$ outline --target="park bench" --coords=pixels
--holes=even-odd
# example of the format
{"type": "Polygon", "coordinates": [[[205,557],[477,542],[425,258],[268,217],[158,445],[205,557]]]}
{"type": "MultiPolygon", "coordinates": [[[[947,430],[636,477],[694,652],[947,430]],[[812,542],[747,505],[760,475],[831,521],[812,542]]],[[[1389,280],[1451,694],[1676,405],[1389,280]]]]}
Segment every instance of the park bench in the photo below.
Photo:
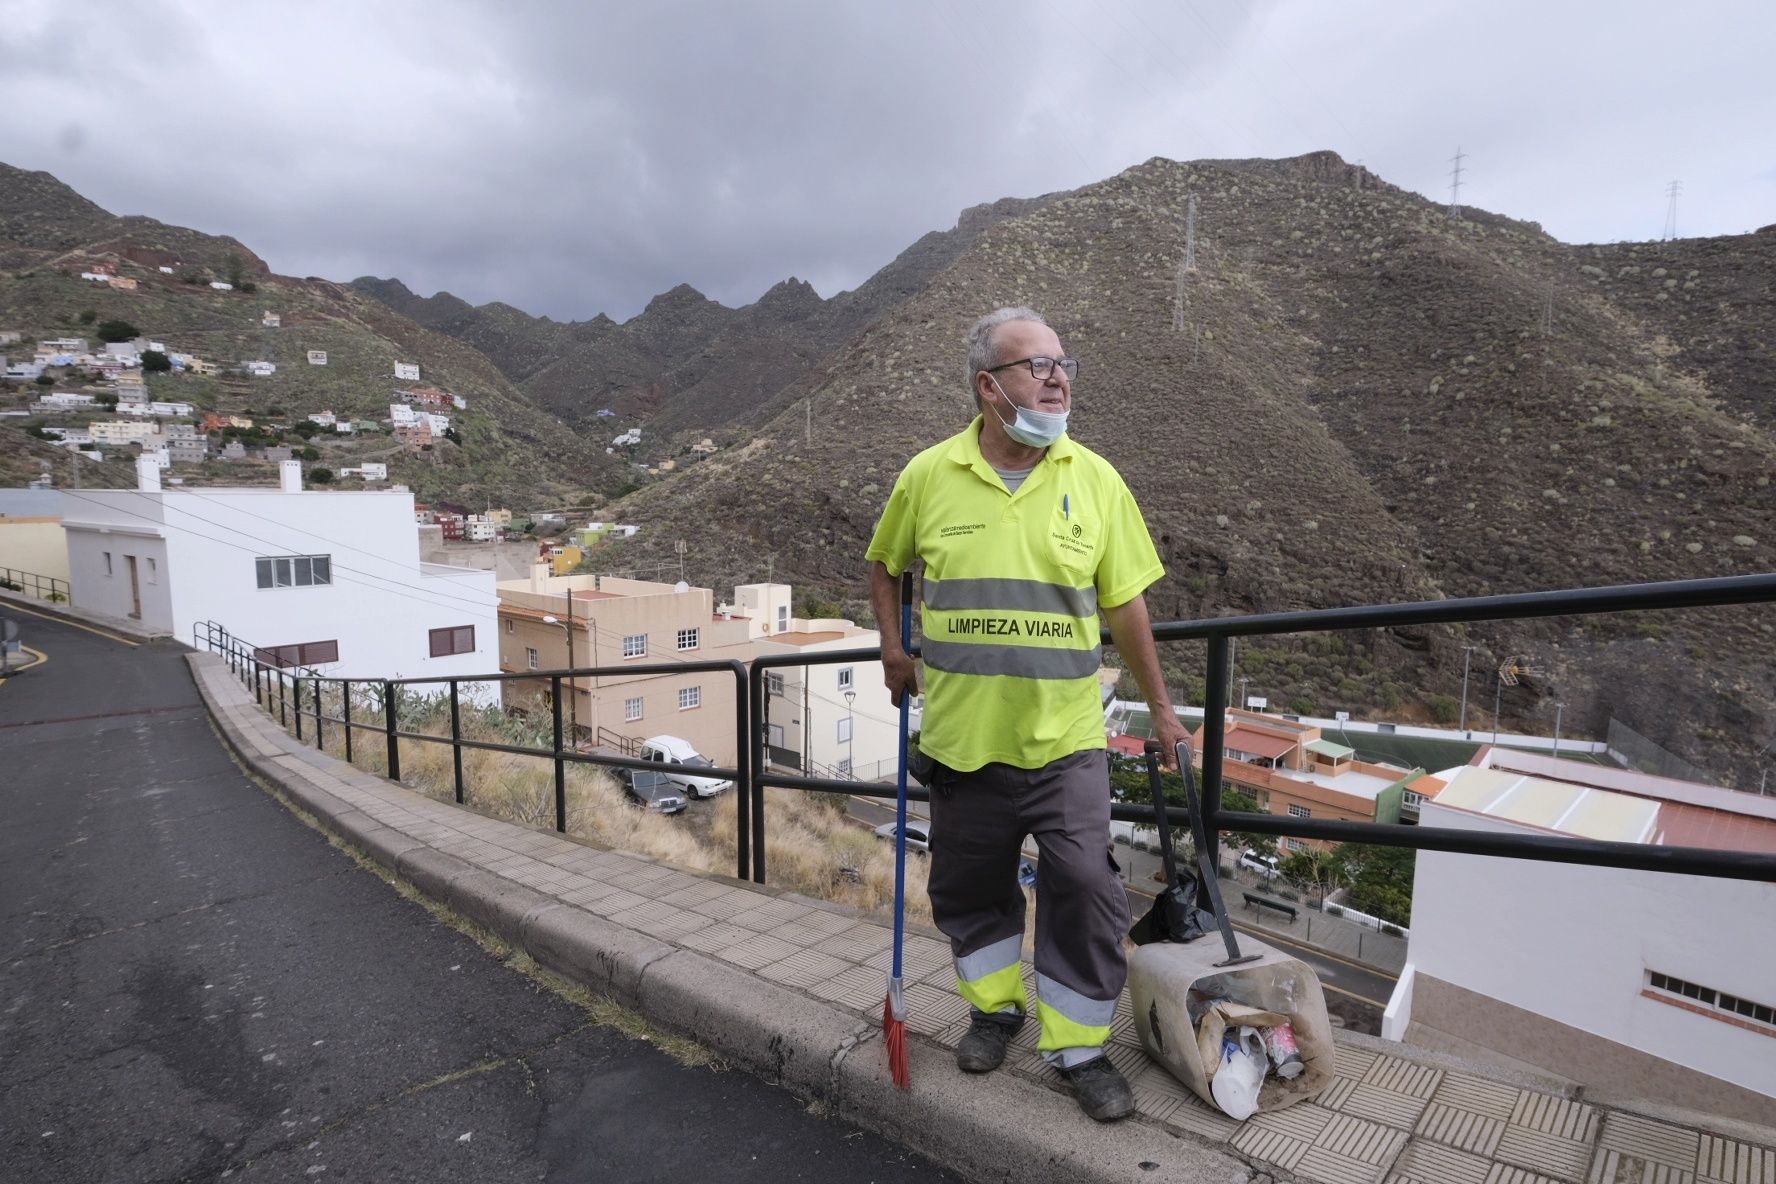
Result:
{"type": "Polygon", "coordinates": [[[1252,893],[1247,892],[1242,894],[1247,905],[1257,908],[1267,908],[1287,915],[1291,923],[1297,918],[1297,910],[1295,906],[1252,893]]]}

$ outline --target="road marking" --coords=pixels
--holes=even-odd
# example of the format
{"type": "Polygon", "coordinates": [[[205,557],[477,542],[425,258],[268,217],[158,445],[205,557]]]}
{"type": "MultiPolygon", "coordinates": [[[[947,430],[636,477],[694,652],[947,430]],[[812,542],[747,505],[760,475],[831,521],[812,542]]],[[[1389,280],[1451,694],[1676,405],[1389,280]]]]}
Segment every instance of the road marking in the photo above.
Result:
{"type": "Polygon", "coordinates": [[[20,611],[47,621],[72,627],[134,647],[140,646],[141,642],[98,628],[57,616],[34,611],[14,603],[7,602],[5,608],[20,611]]]}
{"type": "Polygon", "coordinates": [[[0,686],[4,686],[10,677],[28,670],[34,669],[46,663],[48,659],[46,654],[31,647],[21,644],[20,648],[23,652],[33,655],[36,660],[25,665],[10,667],[4,676],[0,676],[0,686]]]}

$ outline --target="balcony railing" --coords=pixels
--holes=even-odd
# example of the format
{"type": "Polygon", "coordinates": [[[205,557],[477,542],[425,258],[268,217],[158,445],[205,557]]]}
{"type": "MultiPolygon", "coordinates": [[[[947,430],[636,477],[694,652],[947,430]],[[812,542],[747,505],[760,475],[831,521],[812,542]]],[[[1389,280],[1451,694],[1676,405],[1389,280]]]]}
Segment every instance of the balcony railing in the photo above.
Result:
{"type": "MultiPolygon", "coordinates": [[[[775,668],[864,663],[881,657],[876,648],[765,656],[750,662],[688,662],[397,680],[327,678],[268,666],[255,656],[255,648],[208,621],[194,628],[193,646],[222,654],[267,710],[275,712],[302,739],[305,722],[319,748],[327,724],[343,727],[348,760],[354,730],[381,733],[391,779],[400,777],[398,740],[450,744],[455,752],[456,799],[463,801],[462,749],[475,748],[550,759],[555,767],[556,830],[566,830],[564,772],[567,761],[630,768],[659,767],[644,761],[576,751],[563,741],[562,680],[648,673],[728,672],[736,681],[736,766],[701,770],[702,774],[733,779],[737,788],[736,875],[763,884],[767,870],[766,788],[893,797],[893,785],[773,773],[766,742],[766,677],[775,668]],[[553,747],[545,749],[470,739],[461,736],[459,705],[461,684],[547,680],[552,688],[553,747]],[[397,728],[398,696],[424,685],[438,686],[449,698],[452,734],[437,736],[397,728]],[[382,707],[382,725],[353,721],[350,704],[354,687],[382,707]],[[337,718],[323,711],[322,686],[336,687],[343,708],[337,718]]],[[[1776,573],[1746,576],[1160,623],[1152,630],[1158,643],[1206,642],[1206,707],[1202,752],[1202,809],[1214,861],[1220,833],[1230,831],[1726,878],[1776,881],[1776,855],[1547,836],[1488,833],[1448,828],[1322,820],[1223,810],[1222,775],[1232,642],[1238,637],[1581,616],[1632,611],[1665,611],[1776,603],[1776,573]]],[[[1151,821],[1151,808],[1113,802],[1110,815],[1119,821],[1151,821]]],[[[1173,807],[1167,814],[1176,826],[1188,826],[1188,811],[1173,807]]],[[[909,797],[928,801],[927,792],[912,786],[909,797]]]]}
{"type": "Polygon", "coordinates": [[[54,603],[69,603],[69,585],[66,580],[8,567],[0,567],[0,589],[10,588],[32,597],[54,603]]]}

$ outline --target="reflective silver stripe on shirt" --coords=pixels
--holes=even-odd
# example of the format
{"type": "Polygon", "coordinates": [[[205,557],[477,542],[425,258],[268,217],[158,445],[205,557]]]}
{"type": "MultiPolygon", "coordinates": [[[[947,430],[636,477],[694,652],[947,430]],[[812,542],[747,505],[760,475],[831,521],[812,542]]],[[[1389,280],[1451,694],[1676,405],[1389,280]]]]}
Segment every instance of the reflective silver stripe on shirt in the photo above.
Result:
{"type": "Polygon", "coordinates": [[[1101,645],[1094,645],[1089,649],[1056,649],[986,643],[954,643],[925,637],[921,642],[923,659],[931,668],[948,673],[975,675],[1002,675],[1034,679],[1062,680],[1084,678],[1095,674],[1101,663],[1101,645]]]}
{"type": "Polygon", "coordinates": [[[964,982],[974,982],[1018,963],[1021,956],[1022,934],[1000,940],[972,953],[954,959],[957,977],[964,982]]]}
{"type": "Polygon", "coordinates": [[[1092,587],[1079,588],[1033,580],[1005,578],[957,578],[938,581],[927,580],[924,587],[924,605],[935,610],[1011,610],[1056,613],[1079,618],[1094,617],[1098,611],[1096,590],[1092,587]]]}

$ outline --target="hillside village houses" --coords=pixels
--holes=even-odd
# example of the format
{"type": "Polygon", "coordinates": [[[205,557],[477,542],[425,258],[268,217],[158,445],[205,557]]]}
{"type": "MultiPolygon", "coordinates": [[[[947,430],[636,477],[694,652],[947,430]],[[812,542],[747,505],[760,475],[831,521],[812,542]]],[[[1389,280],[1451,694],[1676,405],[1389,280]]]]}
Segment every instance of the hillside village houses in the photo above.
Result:
{"type": "MultiPolygon", "coordinates": [[[[1776,1094],[1776,947],[1768,939],[1768,919],[1776,915],[1776,883],[1420,851],[1417,856],[1407,960],[1384,1016],[1383,1037],[1468,1056],[1485,1050],[1616,1095],[1683,1099],[1683,1105],[1746,1121],[1768,1122],[1776,1094]]],[[[1776,798],[1489,745],[1468,765],[1441,773],[1447,783],[1421,807],[1422,825],[1513,835],[1560,835],[1593,840],[1776,854],[1776,798]]]]}
{"type": "MultiPolygon", "coordinates": [[[[162,489],[160,467],[146,457],[138,462],[137,490],[83,490],[77,498],[52,491],[0,490],[0,516],[60,516],[66,538],[71,603],[87,612],[192,639],[194,625],[209,620],[262,651],[270,663],[344,677],[389,678],[479,674],[497,668],[494,572],[421,563],[410,492],[303,490],[300,462],[284,462],[279,488],[207,488],[201,494],[162,489]]],[[[463,692],[483,702],[498,697],[486,684],[471,684],[463,692]]]]}
{"type": "MultiPolygon", "coordinates": [[[[500,582],[500,669],[509,672],[562,670],[571,667],[581,669],[732,660],[748,662],[760,656],[878,648],[879,634],[839,619],[804,620],[791,616],[791,587],[777,583],[737,586],[733,603],[716,605],[711,589],[603,575],[552,575],[546,563],[537,563],[529,579],[500,582]]],[[[845,779],[855,769],[866,778],[892,774],[897,751],[898,715],[889,700],[878,660],[842,664],[788,667],[768,673],[765,729],[772,761],[782,766],[845,779]]],[[[585,676],[572,681],[567,717],[581,743],[612,746],[663,734],[681,737],[718,764],[735,763],[735,680],[729,672],[650,672],[585,676]]],[[[508,707],[539,711],[546,706],[551,680],[540,678],[502,683],[508,707]]]]}

